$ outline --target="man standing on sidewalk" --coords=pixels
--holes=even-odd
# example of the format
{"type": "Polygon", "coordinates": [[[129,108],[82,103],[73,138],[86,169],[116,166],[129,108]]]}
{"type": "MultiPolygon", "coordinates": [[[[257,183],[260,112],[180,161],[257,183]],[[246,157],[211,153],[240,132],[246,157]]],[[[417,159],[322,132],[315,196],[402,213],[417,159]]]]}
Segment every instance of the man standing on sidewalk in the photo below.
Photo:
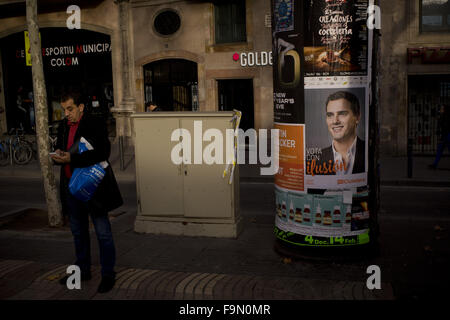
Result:
{"type": "MultiPolygon", "coordinates": [[[[89,214],[95,229],[99,245],[102,280],[98,288],[98,292],[102,293],[110,291],[114,287],[115,281],[114,267],[115,263],[115,249],[108,212],[122,205],[123,201],[110,165],[105,169],[106,173],[92,199],[87,202],[80,201],[70,193],[68,186],[74,168],[87,167],[103,161],[108,161],[111,148],[105,123],[101,120],[84,113],[84,105],[81,100],[79,92],[70,92],[62,95],[60,101],[66,118],[64,122],[58,129],[58,138],[56,148],[56,154],[51,157],[56,163],[61,164],[61,198],[63,209],[69,216],[70,225],[74,240],[76,256],[76,265],[80,267],[81,273],[81,280],[89,280],[91,276],[91,263],[89,225],[89,214]],[[93,146],[93,150],[89,150],[78,154],[78,143],[82,136],[93,146]]],[[[66,285],[68,275],[60,280],[61,284],[66,285]]]]}

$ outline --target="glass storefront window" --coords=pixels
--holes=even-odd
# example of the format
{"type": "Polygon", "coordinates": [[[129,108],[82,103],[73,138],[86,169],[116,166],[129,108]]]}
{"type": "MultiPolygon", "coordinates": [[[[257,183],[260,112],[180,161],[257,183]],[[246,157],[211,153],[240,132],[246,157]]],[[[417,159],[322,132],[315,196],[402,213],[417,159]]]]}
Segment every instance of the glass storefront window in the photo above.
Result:
{"type": "MultiPolygon", "coordinates": [[[[73,89],[79,89],[85,98],[86,111],[105,120],[107,124],[110,135],[115,135],[115,119],[110,110],[114,106],[113,81],[112,72],[111,43],[109,35],[86,30],[70,30],[63,28],[40,28],[44,72],[47,94],[49,124],[59,123],[65,117],[59,101],[60,96],[63,91],[73,89]]],[[[35,116],[31,65],[26,65],[25,38],[24,32],[18,32],[0,39],[1,62],[3,73],[0,77],[3,77],[7,125],[8,132],[15,128],[24,128],[26,133],[35,134],[35,116]]]]}

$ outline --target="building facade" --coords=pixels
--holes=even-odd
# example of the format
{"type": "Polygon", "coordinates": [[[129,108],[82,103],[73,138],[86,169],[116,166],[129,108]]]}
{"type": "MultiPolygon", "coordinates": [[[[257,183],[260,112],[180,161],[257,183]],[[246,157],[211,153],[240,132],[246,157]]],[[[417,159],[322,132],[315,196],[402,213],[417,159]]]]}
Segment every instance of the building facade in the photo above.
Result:
{"type": "Polygon", "coordinates": [[[380,71],[380,103],[381,151],[383,155],[403,156],[407,155],[408,138],[415,155],[434,155],[439,138],[438,131],[438,120],[440,105],[450,103],[450,5],[448,0],[404,0],[394,1],[380,0],[382,14],[380,71]]]}
{"type": "MultiPolygon", "coordinates": [[[[44,8],[39,15],[43,47],[48,50],[67,46],[77,49],[81,45],[109,45],[109,52],[62,54],[44,57],[50,107],[61,88],[74,84],[67,79],[85,83],[91,100],[95,97],[113,113],[116,122],[115,131],[117,135],[131,136],[130,113],[144,112],[146,103],[154,102],[164,111],[216,111],[237,109],[243,112],[242,128],[273,128],[273,110],[271,0],[190,1],[186,0],[112,0],[80,1],[82,34],[76,35],[75,31],[67,29],[67,1],[41,1],[44,8]],[[67,65],[67,58],[78,58],[79,66],[67,65]]],[[[438,118],[440,105],[450,102],[450,5],[448,0],[406,0],[392,1],[380,0],[382,22],[379,76],[380,98],[380,130],[381,150],[383,155],[406,156],[409,141],[416,155],[430,155],[434,153],[438,140],[438,118]]],[[[24,46],[21,42],[26,28],[25,10],[23,5],[22,9],[3,4],[0,16],[0,88],[0,132],[4,132],[17,124],[17,92],[22,84],[17,79],[29,79],[22,90],[30,91],[31,67],[25,67],[24,46]],[[20,65],[23,70],[17,73],[13,66],[20,65]]]]}
{"type": "Polygon", "coordinates": [[[246,128],[269,128],[273,126],[273,101],[271,55],[270,1],[247,0],[243,1],[131,1],[133,24],[137,111],[144,111],[144,103],[153,100],[165,110],[172,111],[182,110],[215,111],[238,109],[243,112],[242,126],[246,128]]]}
{"type": "MultiPolygon", "coordinates": [[[[80,3],[81,31],[85,33],[75,36],[77,30],[67,30],[66,23],[69,15],[66,11],[67,4],[64,0],[57,6],[44,1],[39,2],[50,6],[48,12],[39,13],[39,21],[43,50],[58,49],[59,63],[53,50],[53,57],[44,57],[44,69],[47,80],[50,110],[53,116],[52,104],[57,105],[58,92],[75,84],[66,79],[73,79],[75,74],[84,74],[76,81],[83,82],[90,99],[100,100],[100,104],[107,103],[117,122],[116,131],[118,135],[131,136],[129,115],[134,112],[144,112],[146,103],[153,101],[166,111],[214,111],[238,109],[243,112],[242,128],[271,128],[273,124],[270,0],[260,1],[251,0],[225,1],[120,1],[106,0],[80,3]],[[68,47],[76,51],[79,45],[100,43],[110,45],[109,61],[97,73],[111,73],[110,78],[102,79],[95,76],[95,70],[101,67],[98,61],[83,59],[72,52],[59,53],[61,47],[68,47]],[[75,57],[79,66],[66,65],[66,59],[75,57]],[[112,88],[113,98],[105,102],[105,93],[112,88]],[[99,84],[100,88],[89,90],[99,84]]],[[[4,57],[1,64],[6,70],[2,70],[0,103],[4,111],[0,115],[0,129],[4,132],[18,124],[16,117],[22,117],[17,105],[18,90],[32,91],[30,66],[25,67],[23,36],[26,29],[25,5],[13,7],[2,5],[4,13],[1,17],[0,40],[4,57]],[[21,74],[20,79],[27,78],[28,82],[24,85],[18,80],[10,80],[12,74],[21,74]],[[9,60],[14,60],[24,71],[16,72],[17,68],[9,67],[9,60]],[[17,55],[8,60],[6,56],[17,55]]],[[[27,111],[31,107],[24,106],[27,111]]]]}

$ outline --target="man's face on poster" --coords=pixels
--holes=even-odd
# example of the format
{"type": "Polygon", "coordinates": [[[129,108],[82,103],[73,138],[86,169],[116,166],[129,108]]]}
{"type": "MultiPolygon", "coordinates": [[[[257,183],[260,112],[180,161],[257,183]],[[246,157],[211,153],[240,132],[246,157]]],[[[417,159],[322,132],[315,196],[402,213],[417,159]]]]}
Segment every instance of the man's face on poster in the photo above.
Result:
{"type": "Polygon", "coordinates": [[[339,142],[344,142],[349,140],[347,139],[353,139],[356,137],[356,133],[357,125],[360,119],[360,115],[355,115],[351,108],[351,104],[347,99],[342,98],[337,100],[331,101],[328,103],[327,108],[326,119],[329,132],[333,139],[339,142]]]}

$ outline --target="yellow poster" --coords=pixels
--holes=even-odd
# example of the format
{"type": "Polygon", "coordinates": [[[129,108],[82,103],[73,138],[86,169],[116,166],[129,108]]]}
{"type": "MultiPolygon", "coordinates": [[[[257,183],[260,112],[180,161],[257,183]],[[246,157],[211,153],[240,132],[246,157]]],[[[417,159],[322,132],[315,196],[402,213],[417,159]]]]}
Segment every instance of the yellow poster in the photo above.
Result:
{"type": "MultiPolygon", "coordinates": [[[[24,31],[25,45],[26,60],[26,64],[27,66],[31,66],[32,64],[31,60],[30,43],[28,31],[24,31]]],[[[39,32],[39,37],[41,40],[41,35],[39,32]]]]}

